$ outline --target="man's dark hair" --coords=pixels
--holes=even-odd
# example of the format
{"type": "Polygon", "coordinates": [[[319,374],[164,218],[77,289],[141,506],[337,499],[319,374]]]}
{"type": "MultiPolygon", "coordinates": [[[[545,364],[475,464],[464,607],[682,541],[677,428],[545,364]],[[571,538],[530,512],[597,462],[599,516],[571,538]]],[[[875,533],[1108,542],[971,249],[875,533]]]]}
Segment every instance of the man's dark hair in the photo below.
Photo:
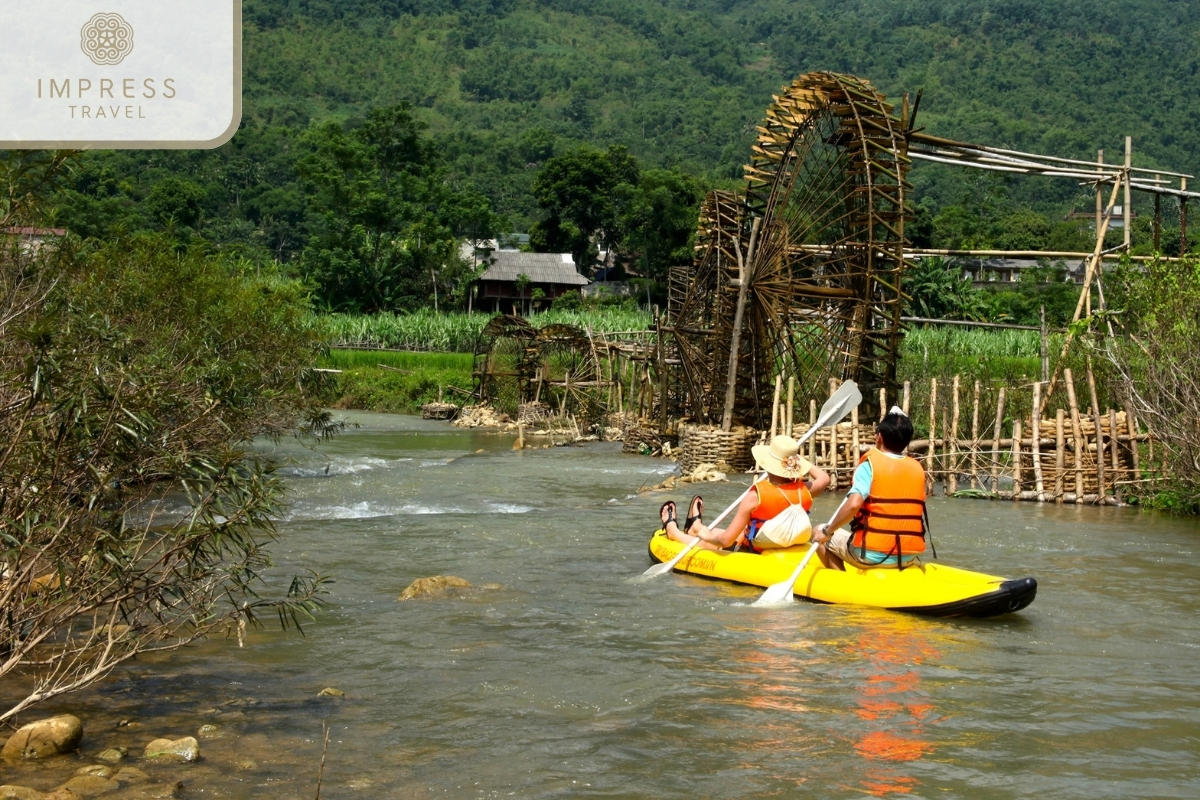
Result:
{"type": "Polygon", "coordinates": [[[913,438],[914,432],[912,423],[907,415],[892,412],[886,415],[878,424],[877,431],[882,437],[885,448],[891,452],[899,454],[904,452],[913,438]]]}

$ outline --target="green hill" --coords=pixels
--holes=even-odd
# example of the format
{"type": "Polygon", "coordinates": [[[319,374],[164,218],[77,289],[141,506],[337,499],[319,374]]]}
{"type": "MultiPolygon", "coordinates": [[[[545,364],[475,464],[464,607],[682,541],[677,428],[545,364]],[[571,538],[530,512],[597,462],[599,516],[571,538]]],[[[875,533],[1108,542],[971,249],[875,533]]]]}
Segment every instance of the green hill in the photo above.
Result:
{"type": "MultiPolygon", "coordinates": [[[[698,177],[702,185],[737,186],[757,122],[774,91],[797,74],[821,68],[866,76],[890,96],[925,89],[918,123],[934,134],[1090,160],[1099,146],[1116,157],[1127,134],[1134,137],[1137,165],[1188,170],[1200,152],[1200,3],[1170,0],[765,0],[245,0],[245,124],[233,143],[212,153],[115,153],[89,155],[60,214],[73,229],[98,235],[142,227],[181,226],[218,245],[243,247],[287,261],[299,256],[312,239],[322,212],[295,173],[296,160],[315,148],[311,131],[331,119],[354,131],[372,110],[409,102],[431,141],[426,177],[484,198],[511,229],[527,230],[544,215],[531,190],[545,161],[581,145],[623,145],[644,168],[674,168],[698,177]]],[[[1073,207],[1090,208],[1091,196],[1071,183],[1008,179],[925,165],[913,171],[925,227],[941,242],[994,244],[1034,209],[1040,238],[1073,207]]],[[[1069,231],[1053,235],[1057,243],[1079,237],[1069,231]]]]}

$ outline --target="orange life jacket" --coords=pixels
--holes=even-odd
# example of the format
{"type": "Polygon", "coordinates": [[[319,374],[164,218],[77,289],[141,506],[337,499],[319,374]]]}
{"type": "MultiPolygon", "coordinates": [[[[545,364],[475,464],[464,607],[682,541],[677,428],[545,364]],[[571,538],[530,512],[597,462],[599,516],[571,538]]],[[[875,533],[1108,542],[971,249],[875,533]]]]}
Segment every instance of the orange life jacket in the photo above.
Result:
{"type": "Polygon", "coordinates": [[[896,557],[899,564],[902,556],[924,552],[926,531],[925,516],[926,483],[924,470],[918,461],[910,457],[894,458],[872,447],[858,462],[869,461],[872,468],[872,482],[869,495],[850,526],[853,533],[851,545],[858,548],[863,555],[869,550],[896,557]]]}
{"type": "Polygon", "coordinates": [[[800,502],[806,512],[811,511],[813,498],[805,482],[800,480],[788,484],[778,485],[772,483],[766,478],[753,484],[760,503],[751,514],[751,519],[763,522],[773,518],[795,503],[800,502]]]}

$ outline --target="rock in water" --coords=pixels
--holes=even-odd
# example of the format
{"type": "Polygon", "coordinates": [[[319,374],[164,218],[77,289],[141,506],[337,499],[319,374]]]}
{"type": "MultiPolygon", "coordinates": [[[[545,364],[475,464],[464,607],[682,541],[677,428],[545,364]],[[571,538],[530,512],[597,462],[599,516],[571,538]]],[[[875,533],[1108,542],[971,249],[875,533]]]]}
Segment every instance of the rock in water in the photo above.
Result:
{"type": "Polygon", "coordinates": [[[318,696],[324,696],[337,698],[341,698],[345,696],[345,692],[336,688],[328,687],[321,690],[318,694],[318,696]]]}
{"type": "Polygon", "coordinates": [[[85,775],[96,776],[104,778],[109,778],[113,776],[114,771],[110,766],[96,764],[83,767],[76,770],[76,775],[85,775]]]}
{"type": "Polygon", "coordinates": [[[123,760],[128,755],[128,750],[123,747],[108,748],[95,756],[98,760],[110,763],[117,763],[123,760]]]}
{"type": "Polygon", "coordinates": [[[41,758],[74,751],[83,737],[83,729],[81,721],[73,715],[61,715],[36,721],[22,727],[9,739],[0,753],[0,757],[9,760],[41,758]]]}
{"type": "Polygon", "coordinates": [[[58,788],[55,792],[69,791],[83,798],[99,797],[117,790],[121,787],[116,781],[103,777],[91,775],[81,775],[73,778],[58,788]]]}
{"type": "Polygon", "coordinates": [[[160,739],[154,740],[147,745],[144,752],[144,757],[148,759],[155,759],[174,760],[188,762],[196,761],[200,756],[198,741],[193,737],[184,737],[176,740],[160,739]]]}
{"type": "Polygon", "coordinates": [[[141,770],[134,767],[124,767],[118,771],[114,777],[115,780],[123,784],[132,784],[141,783],[149,780],[149,776],[141,770]]]}
{"type": "Polygon", "coordinates": [[[442,593],[451,588],[468,588],[472,585],[464,579],[452,576],[435,576],[426,578],[421,578],[414,581],[399,595],[398,601],[404,601],[416,598],[435,596],[442,593]]]}
{"type": "Polygon", "coordinates": [[[43,800],[46,795],[39,791],[26,787],[14,785],[4,785],[0,787],[0,800],[43,800]]]}

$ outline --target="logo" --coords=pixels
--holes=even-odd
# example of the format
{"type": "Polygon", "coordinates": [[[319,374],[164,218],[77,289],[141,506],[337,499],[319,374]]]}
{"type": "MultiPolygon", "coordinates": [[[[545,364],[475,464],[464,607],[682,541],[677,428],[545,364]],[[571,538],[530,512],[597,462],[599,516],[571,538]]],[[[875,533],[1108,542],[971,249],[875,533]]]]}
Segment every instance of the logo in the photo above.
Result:
{"type": "Polygon", "coordinates": [[[81,49],[96,65],[117,65],[133,50],[133,29],[118,13],[96,13],[81,29],[81,49]]]}

